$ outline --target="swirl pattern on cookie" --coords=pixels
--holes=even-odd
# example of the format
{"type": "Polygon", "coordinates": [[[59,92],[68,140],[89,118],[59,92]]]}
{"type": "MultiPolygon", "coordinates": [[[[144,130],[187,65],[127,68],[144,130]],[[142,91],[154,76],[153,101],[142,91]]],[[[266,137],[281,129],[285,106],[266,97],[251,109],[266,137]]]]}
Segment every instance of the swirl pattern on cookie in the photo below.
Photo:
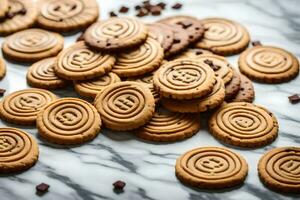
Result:
{"type": "Polygon", "coordinates": [[[258,167],[259,176],[264,184],[274,190],[283,192],[287,192],[300,193],[300,147],[283,147],[281,148],[275,148],[269,151],[263,155],[259,162],[258,167]]]}
{"type": "Polygon", "coordinates": [[[83,100],[75,98],[63,98],[52,102],[45,107],[42,112],[39,113],[37,119],[37,126],[40,135],[48,141],[55,143],[68,145],[75,144],[80,144],[92,139],[97,135],[100,130],[101,122],[100,116],[95,108],[89,103],[83,100]]]}
{"type": "Polygon", "coordinates": [[[40,110],[44,108],[48,104],[57,98],[56,96],[47,90],[33,88],[31,89],[27,89],[14,92],[6,96],[0,103],[0,109],[1,107],[0,116],[1,118],[12,123],[24,125],[33,125],[36,121],[36,117],[40,110]]]}
{"type": "Polygon", "coordinates": [[[277,120],[273,114],[262,107],[252,104],[244,102],[235,102],[233,103],[229,103],[224,105],[215,112],[209,121],[209,125],[210,131],[216,138],[224,142],[235,146],[248,147],[252,148],[255,147],[260,147],[270,143],[277,138],[278,130],[278,124],[277,120]]]}
{"type": "Polygon", "coordinates": [[[39,152],[38,145],[36,141],[32,136],[25,132],[19,129],[13,128],[0,128],[0,173],[6,173],[15,172],[27,169],[34,165],[38,159],[39,152]]]}
{"type": "Polygon", "coordinates": [[[102,21],[94,24],[88,28],[84,35],[84,40],[90,45],[94,47],[99,49],[112,50],[117,50],[126,48],[136,46],[142,43],[146,40],[147,36],[147,29],[145,25],[137,19],[124,17],[120,18],[114,17],[107,20],[102,21]]]}
{"type": "Polygon", "coordinates": [[[155,104],[154,98],[150,90],[143,84],[131,81],[127,81],[123,82],[115,83],[107,87],[96,97],[95,104],[96,108],[100,114],[102,119],[105,126],[114,130],[130,130],[135,129],[143,125],[149,121],[154,114],[155,104]]]}
{"type": "Polygon", "coordinates": [[[200,62],[190,59],[180,59],[165,63],[156,71],[153,78],[155,87],[159,90],[160,94],[165,97],[171,97],[177,99],[190,99],[204,96],[210,93],[212,90],[215,79],[215,76],[213,71],[209,66],[202,62],[200,62]]]}
{"type": "Polygon", "coordinates": [[[89,47],[82,41],[75,44],[64,50],[58,55],[56,64],[54,69],[56,74],[60,77],[69,80],[85,80],[94,78],[105,74],[110,71],[112,67],[115,62],[115,58],[112,55],[94,50],[89,47]]]}
{"type": "Polygon", "coordinates": [[[6,65],[4,60],[0,57],[0,80],[5,76],[6,72],[6,65]]]}
{"type": "Polygon", "coordinates": [[[252,79],[263,82],[270,83],[278,83],[288,81],[292,79],[299,74],[299,63],[296,57],[289,52],[283,49],[271,46],[256,46],[249,49],[242,53],[239,59],[239,67],[241,72],[252,79]]]}
{"type": "Polygon", "coordinates": [[[194,149],[187,152],[177,159],[175,171],[178,179],[187,184],[193,186],[200,188],[213,189],[218,189],[230,187],[238,185],[242,183],[245,179],[247,175],[248,170],[248,166],[244,158],[237,154],[226,148],[216,147],[204,147],[200,148],[194,149]]]}
{"type": "Polygon", "coordinates": [[[236,22],[227,19],[219,18],[209,18],[201,20],[205,28],[204,38],[197,43],[196,42],[196,47],[200,48],[207,49],[217,54],[226,56],[235,54],[240,52],[244,50],[248,46],[250,39],[249,33],[243,26],[236,22]]]}
{"type": "Polygon", "coordinates": [[[164,56],[162,47],[160,45],[157,41],[151,38],[148,38],[145,42],[145,43],[141,45],[137,48],[123,52],[119,54],[117,54],[116,62],[114,66],[113,67],[112,71],[121,77],[129,77],[141,75],[146,73],[151,72],[159,67],[161,62],[162,62],[164,56]]]}

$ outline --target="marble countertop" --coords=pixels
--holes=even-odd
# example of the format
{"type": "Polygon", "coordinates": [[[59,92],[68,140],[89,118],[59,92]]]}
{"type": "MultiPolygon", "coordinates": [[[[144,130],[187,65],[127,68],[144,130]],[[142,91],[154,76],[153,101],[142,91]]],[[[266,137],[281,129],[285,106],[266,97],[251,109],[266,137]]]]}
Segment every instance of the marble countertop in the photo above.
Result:
{"type": "MultiPolygon", "coordinates": [[[[176,178],[174,172],[175,161],[178,156],[190,149],[203,146],[225,146],[210,135],[207,130],[205,115],[202,116],[202,128],[197,135],[184,141],[168,144],[160,144],[148,143],[138,140],[130,133],[121,133],[102,130],[100,135],[91,142],[78,147],[64,149],[49,144],[39,138],[37,131],[34,127],[19,127],[35,136],[38,140],[40,148],[40,157],[36,165],[27,171],[19,174],[7,176],[0,175],[0,200],[33,200],[37,199],[50,200],[87,200],[116,199],[181,200],[212,199],[233,200],[237,199],[250,200],[262,199],[267,200],[300,199],[300,196],[284,195],[270,191],[259,180],[257,173],[257,163],[262,154],[271,148],[285,146],[300,146],[300,104],[291,105],[287,97],[295,93],[300,93],[300,76],[294,80],[286,84],[272,85],[254,83],[256,95],[255,103],[264,106],[274,113],[278,119],[280,127],[279,136],[271,145],[261,148],[250,150],[231,148],[245,157],[249,165],[249,174],[244,184],[240,187],[228,190],[216,191],[196,190],[183,185],[176,178]],[[50,184],[50,191],[42,197],[35,195],[35,186],[42,182],[50,184]],[[112,184],[117,180],[124,180],[127,184],[124,192],[120,194],[113,193],[112,184]]],[[[276,45],[286,49],[300,57],[300,15],[299,11],[300,1],[296,0],[183,0],[184,4],[182,10],[176,11],[169,9],[159,17],[145,17],[145,21],[151,21],[174,14],[188,14],[201,18],[211,16],[224,17],[238,21],[247,27],[253,40],[259,40],[264,44],[276,45]]],[[[8,93],[28,87],[25,78],[27,66],[12,63],[7,61],[8,69],[6,77],[0,81],[0,88],[5,88],[8,93]]],[[[107,18],[110,10],[117,9],[122,5],[134,6],[139,1],[133,0],[99,0],[101,11],[101,18],[107,18]]],[[[54,91],[61,97],[77,96],[71,87],[64,90],[54,91]]],[[[66,37],[66,46],[72,44],[80,33],[66,37]]],[[[237,55],[228,58],[231,63],[237,67],[237,55]]],[[[4,122],[0,122],[1,126],[13,126],[4,122]]],[[[169,6],[177,1],[168,1],[169,6]]],[[[0,38],[1,43],[4,38],[0,38]]]]}

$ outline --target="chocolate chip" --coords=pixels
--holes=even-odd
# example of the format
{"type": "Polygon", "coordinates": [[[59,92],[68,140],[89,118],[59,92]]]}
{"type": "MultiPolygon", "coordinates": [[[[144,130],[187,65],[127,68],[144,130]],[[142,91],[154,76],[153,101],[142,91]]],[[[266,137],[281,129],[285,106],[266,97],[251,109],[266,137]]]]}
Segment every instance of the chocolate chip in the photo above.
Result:
{"type": "Polygon", "coordinates": [[[191,22],[187,21],[181,21],[176,23],[178,24],[176,25],[180,25],[183,29],[186,29],[193,25],[191,22]]]}
{"type": "Polygon", "coordinates": [[[291,104],[292,102],[292,104],[299,103],[300,101],[300,96],[298,94],[294,94],[294,95],[288,97],[291,104]]]}
{"type": "Polygon", "coordinates": [[[206,59],[205,61],[204,59],[204,63],[208,65],[215,71],[219,69],[221,67],[216,65],[210,60],[206,59]]]}
{"type": "Polygon", "coordinates": [[[7,18],[11,19],[17,14],[9,12],[8,12],[6,15],[7,18]]]}
{"type": "Polygon", "coordinates": [[[36,186],[36,192],[40,194],[42,194],[48,192],[48,190],[50,186],[48,184],[42,183],[36,186]]]}
{"type": "Polygon", "coordinates": [[[0,96],[3,96],[6,91],[5,89],[1,89],[0,87],[0,96]]]}
{"type": "Polygon", "coordinates": [[[116,191],[123,191],[123,190],[126,185],[126,183],[120,180],[117,181],[113,183],[114,189],[116,191]]]}
{"type": "Polygon", "coordinates": [[[172,8],[175,9],[179,9],[183,6],[181,5],[183,4],[177,3],[173,5],[172,8]]]}
{"type": "Polygon", "coordinates": [[[127,13],[129,10],[129,8],[124,6],[122,6],[119,10],[120,13],[127,13]]]}
{"type": "Polygon", "coordinates": [[[117,14],[116,14],[112,11],[109,13],[110,17],[117,17],[117,14]]]}
{"type": "Polygon", "coordinates": [[[157,6],[152,6],[150,10],[150,11],[153,16],[157,16],[161,14],[161,7],[157,6]]]}
{"type": "Polygon", "coordinates": [[[173,43],[175,44],[180,43],[181,40],[179,39],[174,38],[173,43]]]}
{"type": "Polygon", "coordinates": [[[25,15],[27,12],[28,11],[24,8],[23,8],[18,12],[22,15],[25,15]]]}
{"type": "Polygon", "coordinates": [[[252,46],[262,46],[261,42],[257,40],[256,41],[252,41],[252,46]]]}
{"type": "Polygon", "coordinates": [[[135,8],[135,10],[140,10],[142,7],[140,5],[136,5],[135,8]]]}
{"type": "Polygon", "coordinates": [[[148,15],[148,11],[146,9],[142,8],[143,9],[140,9],[138,13],[135,15],[138,17],[143,17],[147,15],[148,15]]]}
{"type": "Polygon", "coordinates": [[[162,9],[165,9],[166,5],[164,2],[161,2],[156,5],[158,6],[162,9]]]}

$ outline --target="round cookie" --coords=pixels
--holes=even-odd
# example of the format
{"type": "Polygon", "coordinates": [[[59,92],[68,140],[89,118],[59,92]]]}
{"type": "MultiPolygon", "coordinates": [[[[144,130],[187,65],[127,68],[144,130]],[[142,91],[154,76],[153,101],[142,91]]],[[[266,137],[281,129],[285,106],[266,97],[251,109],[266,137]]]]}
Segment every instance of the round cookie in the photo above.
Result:
{"type": "Polygon", "coordinates": [[[37,19],[38,25],[43,28],[58,32],[67,32],[76,30],[81,29],[87,27],[91,24],[97,20],[99,14],[98,7],[96,0],[42,0],[39,2],[40,12],[37,19]]]}
{"type": "Polygon", "coordinates": [[[268,83],[280,83],[289,81],[296,77],[299,73],[299,64],[298,60],[294,55],[287,51],[283,49],[277,47],[269,46],[256,46],[251,48],[250,48],[245,51],[241,54],[238,62],[239,64],[240,71],[251,79],[261,82],[268,83]]]}
{"type": "Polygon", "coordinates": [[[225,90],[223,81],[219,78],[216,78],[216,79],[212,92],[208,95],[202,98],[199,98],[187,100],[177,100],[169,98],[162,98],[161,102],[164,107],[169,110],[174,112],[187,113],[191,113],[204,112],[211,109],[215,108],[223,103],[225,96],[225,90]]]}
{"type": "MultiPolygon", "coordinates": [[[[6,35],[22,30],[26,29],[34,25],[35,21],[37,17],[38,13],[37,9],[33,0],[9,0],[8,3],[8,10],[4,18],[0,19],[0,34],[1,36],[6,35]]],[[[1,7],[3,3],[2,1],[4,0],[1,0],[1,7]]]]}
{"type": "Polygon", "coordinates": [[[143,84],[131,81],[127,81],[123,82],[118,82],[106,87],[102,92],[97,95],[95,102],[95,106],[100,114],[102,119],[105,126],[110,129],[123,131],[128,130],[132,130],[140,127],[147,123],[152,117],[154,113],[155,109],[155,103],[154,98],[149,89],[143,84]]]}
{"type": "Polygon", "coordinates": [[[254,88],[252,83],[246,76],[242,75],[240,75],[241,81],[240,88],[238,92],[234,98],[230,100],[232,101],[230,102],[247,102],[251,103],[253,102],[255,97],[255,93],[254,88]]]}
{"type": "Polygon", "coordinates": [[[159,42],[164,51],[165,52],[170,49],[173,43],[174,37],[172,30],[170,30],[168,26],[162,23],[154,23],[150,24],[146,24],[146,25],[148,29],[148,37],[149,37],[159,42]]]}
{"type": "Polygon", "coordinates": [[[106,20],[97,22],[90,26],[86,31],[84,35],[84,39],[87,44],[91,46],[100,50],[122,50],[127,49],[131,47],[138,46],[146,40],[148,31],[146,27],[143,23],[138,20],[134,18],[128,18],[124,17],[120,18],[116,17],[113,17],[106,20]]]}
{"type": "Polygon", "coordinates": [[[227,19],[221,18],[206,18],[201,21],[205,28],[205,32],[203,38],[199,42],[195,44],[196,47],[206,49],[211,51],[216,54],[226,56],[237,54],[241,52],[246,49],[250,41],[250,37],[248,31],[240,24],[236,22],[227,19]]]}
{"type": "Polygon", "coordinates": [[[271,189],[279,192],[292,193],[300,193],[299,165],[300,161],[300,147],[282,147],[280,148],[275,148],[269,151],[262,156],[258,164],[258,173],[261,180],[265,185],[271,189]]]}
{"type": "Polygon", "coordinates": [[[171,60],[185,58],[189,58],[196,59],[200,56],[201,56],[205,54],[212,54],[212,52],[210,52],[210,51],[198,48],[189,48],[187,49],[183,52],[171,58],[171,60]]]}
{"type": "Polygon", "coordinates": [[[123,77],[129,77],[142,75],[146,73],[151,72],[157,69],[160,65],[162,61],[164,56],[163,49],[157,41],[151,38],[148,38],[145,42],[145,43],[141,45],[137,48],[131,49],[118,54],[117,53],[116,60],[116,61],[113,67],[112,72],[116,73],[118,76],[123,77]]]}
{"type": "Polygon", "coordinates": [[[3,77],[4,79],[4,77],[6,73],[6,65],[3,59],[0,57],[0,81],[3,77]]]}
{"type": "Polygon", "coordinates": [[[161,142],[172,142],[182,140],[192,136],[197,133],[200,129],[200,121],[199,116],[195,115],[187,114],[176,113],[165,111],[159,108],[155,113],[151,120],[147,124],[140,128],[135,131],[136,136],[145,140],[161,142]]]}
{"type": "Polygon", "coordinates": [[[154,84],[156,88],[159,92],[161,96],[168,98],[181,99],[191,99],[204,96],[208,94],[212,91],[215,79],[214,71],[206,64],[192,59],[179,59],[172,61],[168,62],[161,66],[155,73],[153,78],[154,84]]]}
{"type": "Polygon", "coordinates": [[[37,117],[37,127],[40,135],[48,141],[54,143],[65,145],[70,145],[81,144],[90,140],[96,137],[100,131],[101,121],[100,116],[97,111],[92,104],[80,99],[76,98],[62,98],[48,104],[43,110],[41,110],[37,117]]]}
{"type": "Polygon", "coordinates": [[[7,12],[8,12],[9,8],[8,4],[8,0],[1,0],[0,13],[0,21],[5,17],[7,12]]]}
{"type": "Polygon", "coordinates": [[[226,148],[216,147],[203,147],[194,149],[187,152],[178,158],[176,162],[175,171],[177,178],[182,182],[188,185],[199,188],[204,189],[220,189],[227,188],[239,185],[243,183],[247,175],[248,171],[248,165],[245,159],[240,155],[226,148]]]}
{"type": "Polygon", "coordinates": [[[6,173],[19,172],[27,169],[33,166],[37,162],[39,154],[39,150],[38,145],[35,139],[29,134],[19,129],[13,128],[0,128],[0,173],[6,173]]]}
{"type": "Polygon", "coordinates": [[[264,108],[256,105],[244,102],[235,102],[222,105],[212,116],[209,121],[209,129],[213,136],[225,143],[230,144],[235,146],[252,148],[256,147],[260,147],[270,143],[274,141],[278,134],[278,124],[277,120],[273,114],[264,108]]]}
{"type": "Polygon", "coordinates": [[[227,101],[232,99],[236,96],[240,89],[241,79],[241,75],[236,69],[232,68],[233,74],[232,80],[228,83],[225,86],[225,100],[227,101]]]}
{"type": "Polygon", "coordinates": [[[109,72],[109,73],[105,75],[91,80],[85,81],[75,81],[74,83],[74,87],[77,93],[81,95],[81,96],[94,98],[105,88],[109,85],[114,84],[112,83],[120,82],[121,80],[115,73],[109,72]]]}
{"type": "Polygon", "coordinates": [[[54,72],[54,66],[56,61],[56,57],[52,57],[50,58],[46,58],[35,63],[30,67],[28,69],[26,77],[27,81],[28,84],[33,87],[48,89],[55,89],[63,87],[67,85],[67,81],[64,80],[58,77],[54,72]]]}
{"type": "Polygon", "coordinates": [[[54,94],[46,90],[42,89],[33,88],[31,89],[27,89],[14,92],[6,96],[1,100],[0,105],[0,118],[4,120],[15,124],[26,125],[33,125],[36,123],[36,119],[38,112],[48,104],[53,101],[57,98],[54,94]]]}
{"type": "Polygon", "coordinates": [[[56,33],[51,32],[40,29],[28,29],[13,34],[7,37],[4,41],[2,47],[3,55],[8,59],[20,62],[33,62],[38,61],[44,58],[51,57],[57,55],[63,48],[64,42],[64,38],[60,35],[56,33]]]}
{"type": "Polygon", "coordinates": [[[76,43],[68,48],[64,50],[58,55],[54,70],[57,75],[62,78],[68,80],[83,80],[92,79],[103,75],[110,71],[115,62],[115,59],[112,55],[92,49],[86,45],[83,41],[76,43]]]}

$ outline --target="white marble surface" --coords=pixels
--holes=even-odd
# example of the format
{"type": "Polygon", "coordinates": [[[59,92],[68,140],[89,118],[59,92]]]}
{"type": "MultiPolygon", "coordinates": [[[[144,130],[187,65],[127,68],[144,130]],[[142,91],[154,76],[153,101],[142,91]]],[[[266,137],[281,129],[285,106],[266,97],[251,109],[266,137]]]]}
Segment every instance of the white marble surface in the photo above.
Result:
{"type": "MultiPolygon", "coordinates": [[[[202,128],[197,135],[184,141],[170,144],[158,144],[146,143],[137,139],[129,133],[119,133],[102,130],[100,135],[91,142],[78,147],[64,149],[50,145],[38,137],[37,130],[33,127],[19,127],[37,137],[40,148],[40,157],[38,163],[28,171],[18,174],[8,176],[0,175],[0,200],[32,200],[36,199],[51,200],[85,200],[116,199],[183,200],[210,199],[235,200],[239,199],[250,200],[262,199],[267,200],[299,199],[300,196],[283,195],[271,191],[263,186],[258,177],[256,168],[258,160],[265,151],[274,147],[287,146],[300,146],[300,104],[294,105],[290,104],[287,98],[291,94],[300,93],[300,77],[288,83],[277,85],[254,84],[256,95],[255,103],[265,106],[275,114],[279,121],[280,128],[279,137],[272,144],[265,147],[253,150],[247,150],[231,148],[245,157],[249,164],[249,174],[245,182],[241,187],[222,191],[208,191],[192,189],[181,184],[174,175],[174,166],[176,158],[181,154],[190,149],[203,146],[224,146],[210,135],[206,129],[206,120],[204,115],[202,119],[202,128]],[[49,192],[41,198],[35,194],[35,186],[41,182],[45,182],[51,185],[49,192]],[[114,193],[111,184],[118,179],[125,180],[127,184],[124,193],[118,194],[114,193]]],[[[166,16],[174,14],[189,14],[201,18],[211,16],[225,17],[238,21],[247,27],[253,40],[259,40],[264,44],[276,45],[287,49],[300,57],[300,15],[299,11],[300,1],[296,0],[203,0],[185,0],[183,9],[176,12],[169,9],[161,16],[166,16]]],[[[14,91],[27,88],[25,77],[27,66],[8,62],[8,71],[6,76],[0,83],[0,88],[8,89],[6,94],[14,91]]],[[[101,11],[101,18],[107,18],[109,10],[118,9],[120,5],[134,5],[139,1],[129,0],[99,0],[101,11]]],[[[71,87],[66,90],[54,91],[61,96],[77,96],[71,87]]],[[[72,44],[80,33],[66,37],[66,46],[72,44]]],[[[237,55],[229,58],[232,64],[237,65],[237,55]]],[[[145,20],[152,21],[160,17],[146,17],[145,20]]],[[[13,126],[4,122],[0,122],[1,126],[13,126]]],[[[168,1],[170,5],[176,1],[168,1]]],[[[0,38],[1,43],[4,38],[0,38]]]]}

